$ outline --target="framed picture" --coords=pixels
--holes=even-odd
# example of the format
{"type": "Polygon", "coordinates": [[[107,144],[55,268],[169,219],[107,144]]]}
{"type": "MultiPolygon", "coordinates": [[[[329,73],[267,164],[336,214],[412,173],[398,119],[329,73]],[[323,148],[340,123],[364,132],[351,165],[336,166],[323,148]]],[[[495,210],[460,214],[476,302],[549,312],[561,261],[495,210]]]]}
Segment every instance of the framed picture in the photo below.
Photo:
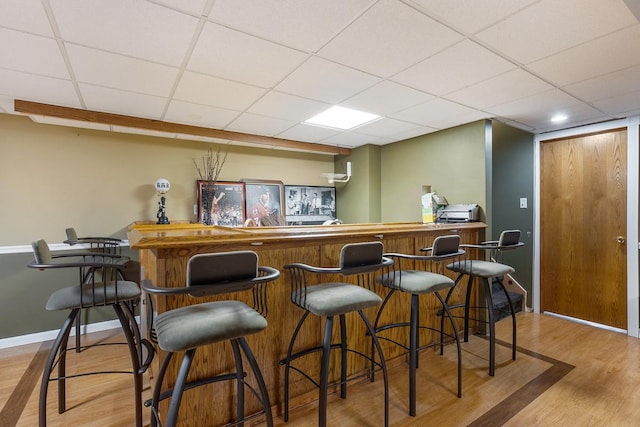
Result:
{"type": "Polygon", "coordinates": [[[336,219],[336,196],[335,187],[309,186],[285,185],[286,221],[287,225],[313,225],[322,224],[327,221],[336,219]]]}
{"type": "Polygon", "coordinates": [[[196,181],[197,203],[197,216],[198,222],[207,225],[215,225],[233,227],[238,227],[243,226],[245,219],[245,186],[243,182],[233,182],[217,181],[212,187],[209,181],[201,180],[196,181]]]}
{"type": "Polygon", "coordinates": [[[285,221],[283,212],[284,188],[283,183],[279,181],[261,180],[248,180],[244,180],[246,194],[245,215],[245,220],[244,225],[252,227],[269,226],[280,226],[285,225],[285,221]]]}

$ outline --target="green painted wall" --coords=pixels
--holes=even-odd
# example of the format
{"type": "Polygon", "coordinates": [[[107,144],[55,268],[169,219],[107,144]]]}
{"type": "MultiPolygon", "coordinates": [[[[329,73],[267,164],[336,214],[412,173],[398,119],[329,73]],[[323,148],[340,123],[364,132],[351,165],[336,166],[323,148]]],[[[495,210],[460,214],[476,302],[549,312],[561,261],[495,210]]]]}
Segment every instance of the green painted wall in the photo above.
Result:
{"type": "Polygon", "coordinates": [[[534,135],[493,120],[492,125],[492,205],[491,226],[492,232],[490,237],[494,239],[498,238],[501,231],[507,229],[521,229],[521,241],[525,243],[524,247],[514,251],[505,253],[505,262],[515,268],[514,278],[528,291],[527,305],[532,308],[533,242],[533,233],[534,217],[533,208],[534,186],[534,135]],[[527,209],[521,209],[519,203],[520,198],[527,198],[527,209]]]}
{"type": "Polygon", "coordinates": [[[337,203],[337,217],[346,223],[373,223],[381,221],[381,170],[380,166],[381,158],[381,147],[372,145],[366,145],[353,150],[350,156],[337,156],[334,168],[336,173],[345,173],[347,160],[352,162],[352,177],[348,183],[336,183],[337,203]]]}
{"type": "Polygon", "coordinates": [[[485,120],[437,132],[381,147],[381,221],[386,222],[409,221],[409,222],[422,221],[420,200],[423,185],[430,185],[435,192],[446,197],[449,203],[477,203],[482,209],[486,209],[485,133],[485,120]]]}

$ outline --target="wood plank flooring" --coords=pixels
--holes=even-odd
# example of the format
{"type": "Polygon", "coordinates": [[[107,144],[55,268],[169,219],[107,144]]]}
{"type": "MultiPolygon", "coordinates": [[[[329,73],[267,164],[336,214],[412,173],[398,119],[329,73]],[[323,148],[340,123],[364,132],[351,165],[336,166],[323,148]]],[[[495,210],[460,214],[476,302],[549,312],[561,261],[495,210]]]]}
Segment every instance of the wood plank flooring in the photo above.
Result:
{"type": "MultiPolygon", "coordinates": [[[[463,399],[456,398],[455,349],[447,346],[444,358],[431,349],[421,353],[418,374],[418,405],[416,418],[408,416],[408,379],[406,362],[392,361],[390,369],[390,417],[392,426],[596,426],[640,426],[640,340],[616,333],[550,316],[521,312],[518,316],[518,352],[516,361],[511,361],[509,344],[511,329],[508,319],[498,323],[497,367],[495,378],[487,374],[488,344],[485,338],[474,336],[463,347],[463,399]]],[[[55,386],[49,389],[49,426],[132,426],[134,419],[132,405],[132,380],[127,374],[86,377],[69,381],[68,412],[57,415],[55,386]]],[[[40,377],[49,342],[0,350],[0,427],[37,426],[37,405],[40,377]]],[[[330,396],[328,416],[330,426],[382,426],[382,382],[379,378],[375,383],[364,381],[349,385],[348,399],[330,396]]],[[[83,368],[100,363],[111,363],[126,368],[129,360],[125,349],[114,347],[107,347],[97,352],[83,352],[78,359],[72,353],[69,368],[83,368]]],[[[283,422],[280,408],[276,408],[275,426],[305,427],[317,425],[317,404],[313,402],[292,409],[288,423],[283,422]]],[[[90,335],[88,339],[108,342],[119,339],[116,331],[90,335]]],[[[149,423],[149,414],[145,408],[145,423],[149,423]]],[[[148,398],[151,392],[147,387],[144,398],[148,398]]]]}

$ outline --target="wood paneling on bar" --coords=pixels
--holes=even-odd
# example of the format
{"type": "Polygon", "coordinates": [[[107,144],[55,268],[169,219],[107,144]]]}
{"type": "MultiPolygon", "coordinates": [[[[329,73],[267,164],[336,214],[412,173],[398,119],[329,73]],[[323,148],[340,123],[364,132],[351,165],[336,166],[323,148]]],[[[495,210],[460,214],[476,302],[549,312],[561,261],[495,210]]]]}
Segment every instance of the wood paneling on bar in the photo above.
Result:
{"type": "MultiPolygon", "coordinates": [[[[282,269],[285,264],[295,262],[324,266],[337,266],[341,248],[345,243],[378,240],[383,242],[387,252],[398,251],[417,254],[420,248],[430,246],[435,236],[458,233],[464,243],[476,243],[484,237],[485,223],[456,224],[432,224],[406,223],[257,228],[229,228],[191,224],[162,225],[135,223],[130,226],[128,236],[131,247],[139,251],[146,278],[151,279],[157,286],[178,287],[185,286],[187,260],[194,254],[249,249],[258,253],[260,264],[275,267],[283,272],[280,278],[270,284],[268,296],[269,300],[268,328],[266,332],[246,337],[261,367],[275,413],[280,413],[283,396],[283,369],[278,362],[286,353],[288,342],[302,311],[289,301],[290,288],[287,275],[282,269]]],[[[185,393],[180,412],[181,425],[218,424],[231,420],[234,416],[234,386],[230,384],[215,384],[203,388],[198,392],[185,393]]],[[[206,347],[196,353],[196,359],[191,371],[194,379],[230,369],[233,358],[229,345],[225,343],[206,347]]],[[[317,397],[317,389],[300,375],[292,374],[291,382],[292,407],[317,397]]],[[[370,341],[361,325],[350,314],[347,318],[350,347],[365,353],[370,352],[370,341]]],[[[305,348],[321,344],[321,320],[314,316],[306,323],[297,342],[297,348],[305,348]]],[[[386,309],[385,321],[408,321],[409,299],[399,294],[386,309]]],[[[439,305],[433,295],[423,297],[421,319],[439,327],[439,305]]],[[[159,298],[157,309],[161,312],[182,306],[215,299],[183,297],[159,298]]],[[[308,372],[317,374],[320,363],[318,353],[300,361],[298,365],[308,372]]],[[[386,343],[383,347],[386,357],[390,360],[404,354],[400,347],[386,343]]],[[[348,363],[350,374],[366,370],[365,361],[350,357],[348,363]]],[[[179,357],[168,370],[166,388],[171,387],[179,366],[179,357]]],[[[260,405],[247,394],[248,412],[257,411],[260,405]]],[[[399,341],[408,343],[408,332],[394,331],[399,341]]],[[[464,286],[455,293],[454,302],[463,301],[464,286]]],[[[370,319],[375,319],[376,309],[371,309],[366,312],[370,319]]],[[[233,295],[249,303],[250,295],[233,295]]],[[[437,337],[424,335],[421,341],[425,343],[437,337]]],[[[379,287],[375,290],[383,297],[388,290],[379,287]]],[[[166,414],[167,404],[160,408],[166,414]]]]}

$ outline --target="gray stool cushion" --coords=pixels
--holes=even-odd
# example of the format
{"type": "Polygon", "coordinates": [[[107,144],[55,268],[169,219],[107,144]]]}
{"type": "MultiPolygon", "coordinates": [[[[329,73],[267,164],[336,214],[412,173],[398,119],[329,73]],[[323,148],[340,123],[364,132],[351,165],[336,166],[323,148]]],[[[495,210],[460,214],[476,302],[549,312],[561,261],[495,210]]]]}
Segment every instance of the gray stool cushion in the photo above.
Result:
{"type": "Polygon", "coordinates": [[[515,270],[511,267],[507,265],[499,263],[480,260],[467,260],[460,262],[455,262],[447,265],[447,268],[455,272],[461,273],[484,278],[489,278],[502,276],[513,273],[515,270]]]}
{"type": "MultiPolygon", "coordinates": [[[[307,287],[306,294],[306,301],[301,301],[300,305],[313,314],[320,316],[331,316],[343,314],[379,305],[382,300],[378,295],[371,291],[356,285],[338,282],[332,283],[325,283],[307,287]]],[[[296,292],[292,297],[294,301],[298,301],[296,292]]]]}
{"type": "Polygon", "coordinates": [[[237,301],[218,301],[193,305],[176,309],[160,314],[155,318],[154,323],[159,346],[163,350],[173,352],[191,349],[208,344],[237,338],[263,331],[267,326],[267,321],[255,310],[243,302],[237,301]]]}
{"type": "MultiPolygon", "coordinates": [[[[101,306],[116,303],[116,282],[110,282],[106,284],[106,294],[103,282],[99,283],[82,285],[82,288],[78,285],[63,288],[56,291],[49,297],[46,306],[46,310],[65,310],[84,307],[101,306]]],[[[137,283],[123,280],[117,282],[117,301],[127,301],[134,300],[140,297],[141,292],[137,283]]]]}
{"type": "Polygon", "coordinates": [[[453,287],[454,281],[446,276],[436,273],[418,270],[402,270],[394,275],[390,273],[383,276],[381,280],[385,286],[389,287],[413,294],[425,294],[434,292],[453,287]]]}

